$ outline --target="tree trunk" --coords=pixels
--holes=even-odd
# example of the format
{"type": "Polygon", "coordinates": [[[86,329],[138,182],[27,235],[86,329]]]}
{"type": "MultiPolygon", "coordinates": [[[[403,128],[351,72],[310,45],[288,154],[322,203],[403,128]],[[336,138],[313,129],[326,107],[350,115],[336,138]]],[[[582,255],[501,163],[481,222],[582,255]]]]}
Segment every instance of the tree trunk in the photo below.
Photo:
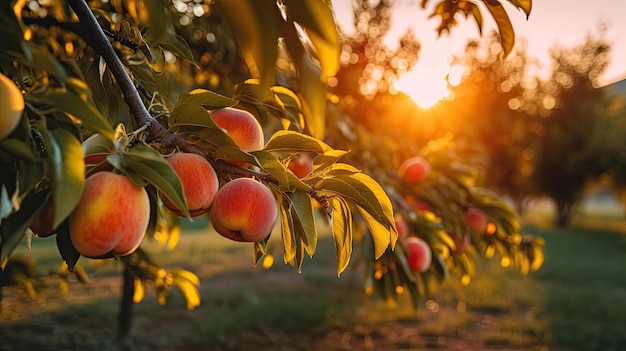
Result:
{"type": "Polygon", "coordinates": [[[557,223],[558,227],[563,228],[568,227],[571,221],[572,211],[573,207],[573,203],[563,200],[556,200],[557,208],[557,223]]]}
{"type": "Polygon", "coordinates": [[[133,297],[135,288],[134,283],[135,275],[132,266],[131,259],[125,259],[124,261],[123,282],[122,293],[120,305],[120,310],[118,318],[118,331],[117,336],[119,341],[125,340],[129,334],[133,319],[134,313],[134,308],[133,297]]]}

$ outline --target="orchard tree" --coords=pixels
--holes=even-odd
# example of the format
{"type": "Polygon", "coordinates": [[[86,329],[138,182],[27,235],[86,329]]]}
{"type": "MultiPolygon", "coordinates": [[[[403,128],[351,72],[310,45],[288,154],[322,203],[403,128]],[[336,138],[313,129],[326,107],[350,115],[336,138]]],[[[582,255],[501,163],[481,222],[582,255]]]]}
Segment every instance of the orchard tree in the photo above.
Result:
{"type": "Polygon", "coordinates": [[[524,200],[533,193],[534,187],[531,180],[535,151],[533,147],[535,139],[530,136],[534,133],[533,128],[542,127],[525,109],[529,104],[525,103],[529,84],[536,83],[537,79],[527,75],[528,59],[523,49],[518,49],[515,54],[503,57],[497,36],[493,35],[486,40],[469,42],[462,56],[452,63],[463,72],[458,83],[450,87],[452,97],[441,102],[442,109],[448,114],[440,118],[441,129],[452,133],[457,141],[461,153],[473,164],[480,167],[484,176],[481,181],[500,193],[510,196],[516,204],[518,211],[522,211],[524,200]]]}
{"type": "MultiPolygon", "coordinates": [[[[319,231],[313,215],[317,206],[330,222],[336,249],[338,275],[349,265],[354,241],[361,244],[366,272],[365,291],[393,297],[407,289],[415,303],[441,281],[455,272],[467,284],[476,273],[474,257],[478,252],[490,258],[499,252],[503,266],[516,266],[523,274],[538,269],[543,261],[542,240],[523,236],[516,215],[492,193],[476,186],[476,172],[462,163],[446,143],[434,142],[414,156],[414,150],[356,124],[347,113],[354,101],[342,95],[329,95],[326,83],[339,72],[340,43],[330,3],[318,0],[296,1],[95,1],[74,0],[54,1],[3,1],[0,10],[0,65],[2,94],[0,164],[3,169],[0,188],[0,262],[6,275],[14,249],[23,240],[37,246],[37,237],[55,235],[60,255],[71,270],[79,271],[79,259],[118,259],[124,264],[119,336],[125,338],[131,325],[133,304],[141,301],[147,288],[154,287],[159,303],[165,303],[175,287],[182,292],[191,310],[200,304],[198,276],[178,268],[161,268],[139,244],[152,237],[174,247],[179,233],[178,217],[209,216],[215,232],[231,240],[250,243],[255,263],[263,257],[273,226],[280,226],[285,261],[299,272],[305,255],[314,255],[319,231]],[[398,224],[404,222],[404,240],[397,246],[398,224]],[[296,167],[297,162],[312,162],[303,171],[296,167]]],[[[483,21],[478,7],[471,2],[440,1],[434,12],[443,19],[439,32],[453,27],[457,12],[473,16],[480,26],[483,21]]],[[[512,49],[514,35],[505,11],[498,1],[483,2],[498,23],[505,55],[512,49]]],[[[529,14],[531,1],[508,1],[529,14]]]]}
{"type": "Polygon", "coordinates": [[[557,210],[557,225],[566,226],[570,223],[573,209],[581,199],[588,184],[606,172],[617,167],[618,155],[623,152],[623,126],[618,123],[620,118],[610,111],[610,98],[605,90],[597,88],[597,81],[608,65],[610,46],[603,37],[589,37],[580,45],[569,49],[557,48],[552,51],[553,65],[550,78],[537,86],[531,106],[534,111],[535,120],[540,122],[542,127],[537,143],[533,177],[539,192],[548,196],[554,200],[557,210]]]}

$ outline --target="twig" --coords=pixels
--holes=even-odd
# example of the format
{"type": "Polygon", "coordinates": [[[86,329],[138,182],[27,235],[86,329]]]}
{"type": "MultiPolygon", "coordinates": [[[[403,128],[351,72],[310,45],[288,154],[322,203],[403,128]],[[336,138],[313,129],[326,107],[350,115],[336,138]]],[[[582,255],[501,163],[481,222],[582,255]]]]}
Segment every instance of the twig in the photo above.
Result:
{"type": "Polygon", "coordinates": [[[129,107],[131,113],[138,125],[148,125],[148,139],[154,139],[163,135],[166,129],[152,117],[145,106],[135,86],[120,59],[103,31],[85,0],[68,0],[68,2],[76,14],[86,33],[85,37],[88,38],[91,45],[96,51],[102,55],[113,75],[119,85],[126,103],[129,107]]]}
{"type": "Polygon", "coordinates": [[[178,137],[170,132],[152,116],[145,106],[137,89],[102,28],[97,21],[85,0],[67,0],[76,14],[85,31],[84,38],[89,38],[88,43],[103,57],[120,87],[126,102],[134,119],[141,128],[145,128],[147,142],[158,140],[161,145],[168,147],[175,147],[184,152],[196,153],[211,161],[215,167],[221,169],[227,174],[243,177],[253,177],[265,182],[278,183],[271,175],[239,167],[222,160],[212,160],[208,152],[178,137]]]}

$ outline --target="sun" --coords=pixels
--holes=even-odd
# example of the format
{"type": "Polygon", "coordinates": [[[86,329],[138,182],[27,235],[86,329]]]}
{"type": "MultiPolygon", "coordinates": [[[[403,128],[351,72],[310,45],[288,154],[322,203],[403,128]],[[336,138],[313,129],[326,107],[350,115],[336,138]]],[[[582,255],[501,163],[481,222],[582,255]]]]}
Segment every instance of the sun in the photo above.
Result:
{"type": "Polygon", "coordinates": [[[451,93],[448,87],[448,83],[444,74],[436,74],[436,72],[426,72],[423,70],[412,70],[402,75],[394,84],[395,90],[405,93],[421,108],[429,108],[435,105],[436,103],[445,98],[451,93]]]}

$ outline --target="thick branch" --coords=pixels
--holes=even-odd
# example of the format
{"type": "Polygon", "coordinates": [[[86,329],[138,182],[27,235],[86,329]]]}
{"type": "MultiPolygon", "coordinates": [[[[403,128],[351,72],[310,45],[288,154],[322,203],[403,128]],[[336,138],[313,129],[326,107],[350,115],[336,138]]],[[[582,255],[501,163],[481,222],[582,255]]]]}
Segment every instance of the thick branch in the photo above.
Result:
{"type": "MultiPolygon", "coordinates": [[[[137,89],[113,47],[107,38],[105,32],[100,26],[85,0],[67,0],[76,14],[85,31],[84,37],[95,50],[102,55],[118,84],[124,96],[124,100],[129,107],[134,120],[141,126],[147,126],[147,138],[149,142],[158,139],[161,144],[168,147],[175,147],[184,152],[195,153],[209,159],[211,159],[206,151],[178,137],[171,133],[167,133],[165,128],[155,119],[151,115],[144,105],[137,89]]],[[[263,181],[276,183],[275,179],[267,174],[235,166],[223,160],[211,160],[213,165],[230,175],[258,178],[263,181]]]]}
{"type": "Polygon", "coordinates": [[[85,36],[89,41],[91,46],[102,55],[113,75],[119,85],[126,103],[129,107],[131,113],[138,125],[148,125],[148,133],[149,139],[155,138],[161,136],[166,129],[150,115],[141,98],[135,86],[125,68],[108,39],[103,31],[85,0],[68,0],[68,2],[78,17],[86,32],[85,36]]]}

